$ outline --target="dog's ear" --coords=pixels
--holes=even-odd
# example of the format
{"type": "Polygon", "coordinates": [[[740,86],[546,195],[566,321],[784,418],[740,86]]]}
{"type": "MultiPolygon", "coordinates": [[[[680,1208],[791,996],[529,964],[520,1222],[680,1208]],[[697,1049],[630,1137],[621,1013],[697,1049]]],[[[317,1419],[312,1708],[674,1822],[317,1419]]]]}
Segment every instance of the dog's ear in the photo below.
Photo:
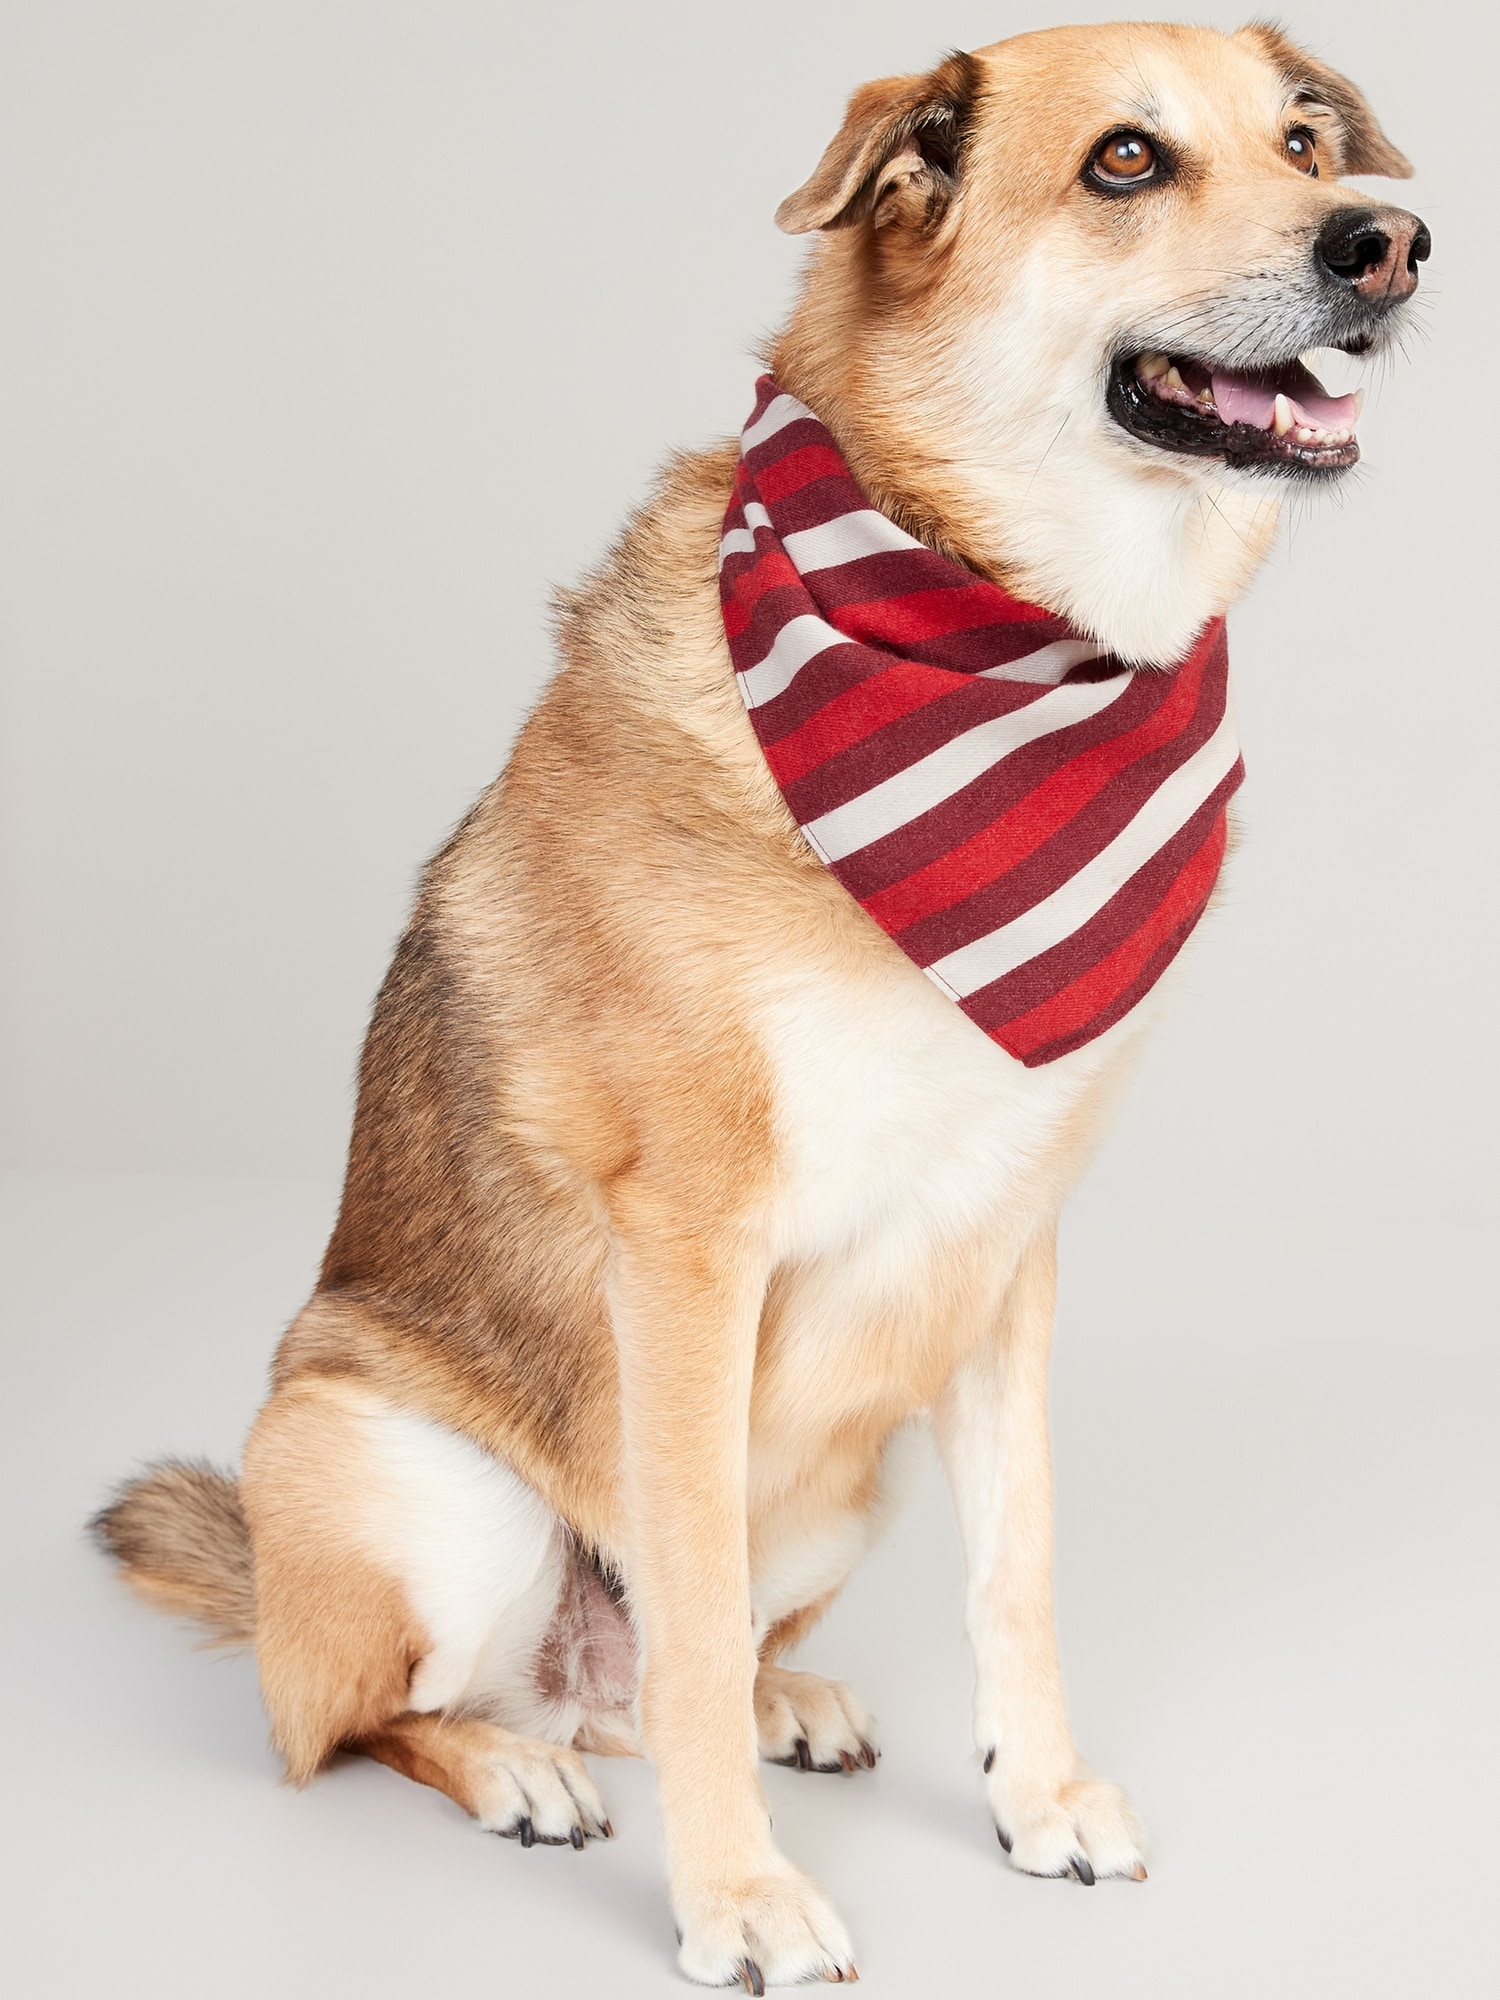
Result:
{"type": "Polygon", "coordinates": [[[877,228],[905,219],[928,229],[943,215],[957,190],[980,72],[973,57],[956,52],[930,74],[887,79],[865,85],[852,97],[843,123],[809,181],[783,201],[775,214],[778,226],[787,233],[850,227],[868,220],[877,228]]]}
{"type": "Polygon", "coordinates": [[[1342,135],[1341,173],[1392,178],[1410,178],[1415,170],[1405,156],[1389,142],[1363,94],[1344,76],[1301,51],[1273,22],[1258,22],[1241,31],[1280,70],[1300,105],[1325,107],[1334,116],[1342,135]]]}

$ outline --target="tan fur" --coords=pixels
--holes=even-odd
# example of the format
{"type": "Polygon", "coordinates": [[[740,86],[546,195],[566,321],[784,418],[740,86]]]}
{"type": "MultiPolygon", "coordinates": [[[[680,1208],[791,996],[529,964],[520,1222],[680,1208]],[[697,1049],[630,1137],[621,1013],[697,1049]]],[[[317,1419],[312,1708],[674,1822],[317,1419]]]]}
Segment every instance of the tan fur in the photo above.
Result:
{"type": "Polygon", "coordinates": [[[202,1462],[167,1460],[124,1487],[116,1500],[89,1523],[96,1540],[121,1566],[132,1585],[161,1608],[199,1620],[220,1644],[249,1644],[255,1635],[256,1604],[252,1547],[235,1479],[202,1462]]]}
{"type": "MultiPolygon", "coordinates": [[[[1079,1763],[1064,1707],[1052,1625],[1046,1389],[1058,1212],[1133,1055],[1135,1023],[1041,1079],[987,1052],[996,1126],[974,1128],[990,1174],[957,1172],[941,1212],[899,1179],[945,1050],[979,1063],[976,1034],[864,915],[802,841],[758,751],[728,664],[716,592],[716,547],[737,453],[732,444],[674,462],[597,574],[560,604],[561,668],[498,780],[431,865],[367,1037],[344,1197],[314,1297],[286,1336],[246,1457],[242,1505],[254,1547],[255,1637],[274,1734],[298,1780],[344,1743],[443,1790],[500,1832],[531,1823],[528,1786],[553,1801],[556,1839],[596,1830],[568,1752],[461,1710],[484,1689],[413,1714],[412,1680],[444,1645],[414,1611],[420,1583],[372,1540],[371,1423],[418,1416],[438,1457],[470,1443],[540,1496],[570,1542],[624,1580],[646,1652],[639,1715],[656,1766],[685,1970],[713,1981],[756,1958],[770,1978],[853,1975],[847,1940],[820,1893],[776,1853],[755,1769],[756,1750],[846,1769],[865,1760],[867,1720],[849,1692],[780,1667],[884,1513],[902,1426],[930,1409],[955,1488],[969,1561],[968,1620],[979,1668],[975,1723],[998,1825],[1024,1867],[1142,1875],[1138,1831],[1122,1796],[1079,1763]],[[822,1158],[869,1100],[893,1136],[822,1158]],[[867,1042],[885,1066],[864,1091],[857,1070],[867,1042]]],[[[934,546],[1071,615],[1133,659],[1161,659],[1240,590],[1274,531],[1277,505],[1192,460],[1151,463],[1079,422],[1068,440],[1003,357],[1202,304],[1226,270],[1292,268],[1320,217],[1353,199],[1335,169],[1405,170],[1354,88],[1271,32],[1074,28],[1021,38],[861,92],[813,178],[782,207],[783,226],[823,231],[774,369],[833,429],[872,501],[934,546]],[[1142,93],[1162,105],[1189,166],[1158,229],[1076,186],[1086,150],[1142,93]],[[1334,170],[1317,184],[1288,169],[1278,136],[1295,98],[1334,170]]],[[[104,1539],[143,1587],[229,1631],[250,1629],[250,1585],[231,1492],[181,1468],[150,1475],[105,1516],[104,1539]]],[[[568,1714],[581,1744],[626,1748],[621,1719],[568,1714]]],[[[1091,412],[1099,370],[1068,390],[1091,412]]],[[[539,1699],[571,1683],[549,1665],[539,1699]]]]}

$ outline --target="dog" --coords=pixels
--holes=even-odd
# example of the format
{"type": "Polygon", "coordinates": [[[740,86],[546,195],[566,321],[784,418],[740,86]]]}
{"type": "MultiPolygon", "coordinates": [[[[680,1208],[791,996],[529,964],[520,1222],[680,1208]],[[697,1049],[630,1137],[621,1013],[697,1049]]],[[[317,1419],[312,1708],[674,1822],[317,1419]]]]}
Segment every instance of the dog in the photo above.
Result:
{"type": "MultiPolygon", "coordinates": [[[[177,1460],[132,1480],[94,1526],[141,1591],[256,1653],[274,1740],[299,1785],[339,1749],[360,1751],[446,1793],[493,1833],[578,1848],[613,1831],[582,1752],[651,1754],[656,1769],[682,1972],[707,1985],[855,1978],[851,1941],[823,1893],[774,1846],[755,1759],[849,1772],[875,1764],[874,1723],[849,1688],[783,1665],[891,1514],[919,1423],[934,1430],[961,1522],[976,1678],[974,1734],[989,1810],[1013,1866],[1039,1876],[1144,1878],[1143,1836],[1124,1794],[1080,1761],[1065,1710],[1053,1631],[1047,1384],[1058,1214],[1165,989],[1155,983],[1095,1034],[1038,1062],[1016,1056],[871,919],[791,808],[736,679],[716,574],[736,493],[740,444],[677,458],[595,575],[559,600],[560,667],[501,776],[430,864],[364,1044],[346,1187],[314,1295],[283,1338],[238,1480],[177,1460]]],[[[1125,25],[1026,34],[857,91],[838,134],[777,221],[816,240],[797,305],[768,357],[774,396],[823,430],[891,543],[1062,621],[1129,686],[1157,689],[1253,576],[1291,484],[1329,485],[1358,457],[1351,404],[1324,396],[1298,357],[1320,347],[1378,356],[1398,337],[1430,242],[1419,219],[1344,184],[1346,175],[1409,175],[1357,88],[1272,29],[1125,25]]]]}

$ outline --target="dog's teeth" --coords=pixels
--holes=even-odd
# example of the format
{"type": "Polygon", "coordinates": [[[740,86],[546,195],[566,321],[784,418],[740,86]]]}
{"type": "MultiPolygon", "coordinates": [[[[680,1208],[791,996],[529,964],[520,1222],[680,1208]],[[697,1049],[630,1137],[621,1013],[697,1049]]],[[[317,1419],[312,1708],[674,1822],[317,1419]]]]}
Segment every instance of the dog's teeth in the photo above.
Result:
{"type": "Polygon", "coordinates": [[[1176,365],[1172,364],[1168,366],[1163,378],[1165,386],[1178,391],[1186,391],[1186,385],[1176,365]]]}
{"type": "Polygon", "coordinates": [[[1206,387],[1198,392],[1198,399],[1199,403],[1211,409],[1216,407],[1211,387],[1206,387]]]}
{"type": "Polygon", "coordinates": [[[1285,395],[1277,393],[1274,403],[1273,427],[1275,435],[1282,438],[1294,429],[1294,421],[1289,401],[1285,395]]]}
{"type": "Polygon", "coordinates": [[[1164,354],[1154,351],[1141,354],[1136,363],[1136,373],[1142,381],[1151,382],[1166,374],[1170,365],[1168,357],[1164,354]]]}
{"type": "Polygon", "coordinates": [[[1364,388],[1360,387],[1354,391],[1354,420],[1356,424],[1362,414],[1366,392],[1364,388]]]}

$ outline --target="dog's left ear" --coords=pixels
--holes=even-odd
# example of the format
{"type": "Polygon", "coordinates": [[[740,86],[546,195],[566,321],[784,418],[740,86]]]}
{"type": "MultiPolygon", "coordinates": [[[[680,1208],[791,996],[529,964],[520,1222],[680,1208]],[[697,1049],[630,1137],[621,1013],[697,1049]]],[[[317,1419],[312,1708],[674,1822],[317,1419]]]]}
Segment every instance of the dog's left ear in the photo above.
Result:
{"type": "Polygon", "coordinates": [[[1272,23],[1258,22],[1240,31],[1280,70],[1301,104],[1326,106],[1337,122],[1343,140],[1340,173],[1393,178],[1410,178],[1414,171],[1412,164],[1385,136],[1367,100],[1351,81],[1298,48],[1272,23]]]}
{"type": "Polygon", "coordinates": [[[972,56],[956,52],[930,74],[892,78],[865,85],[852,97],[843,123],[808,182],[782,202],[775,215],[778,226],[788,234],[849,227],[868,221],[877,229],[903,220],[931,229],[946,210],[957,189],[980,69],[972,56]]]}

